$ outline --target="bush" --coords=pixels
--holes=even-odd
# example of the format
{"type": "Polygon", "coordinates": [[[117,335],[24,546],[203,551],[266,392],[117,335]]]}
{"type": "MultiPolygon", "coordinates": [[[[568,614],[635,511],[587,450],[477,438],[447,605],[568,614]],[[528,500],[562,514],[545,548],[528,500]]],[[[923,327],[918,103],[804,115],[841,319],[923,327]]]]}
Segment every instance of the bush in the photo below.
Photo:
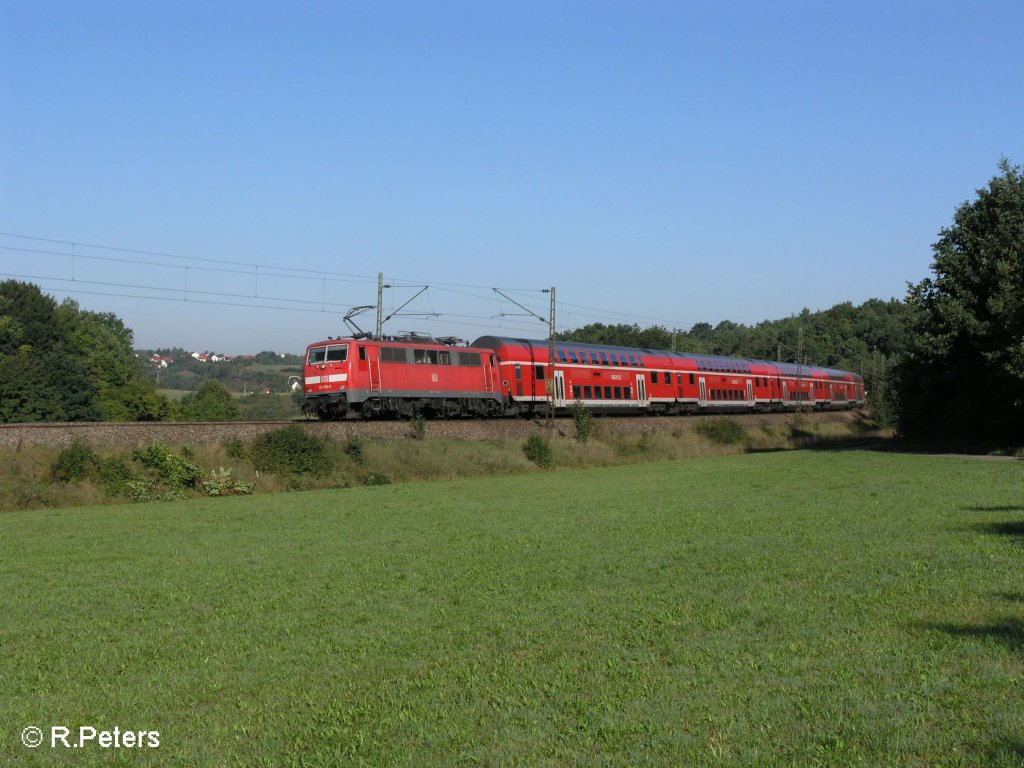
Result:
{"type": "Polygon", "coordinates": [[[248,458],[249,450],[245,442],[237,438],[228,438],[223,444],[226,452],[229,457],[237,459],[244,459],[248,458]]]}
{"type": "Polygon", "coordinates": [[[95,479],[108,496],[129,497],[138,501],[143,501],[151,498],[152,484],[134,474],[125,460],[117,456],[106,458],[98,458],[95,465],[95,479]]]}
{"type": "Polygon", "coordinates": [[[695,427],[695,431],[712,442],[721,445],[733,445],[743,443],[748,440],[748,435],[745,429],[737,422],[728,418],[702,419],[695,427]]]}
{"type": "Polygon", "coordinates": [[[258,470],[280,474],[311,475],[317,477],[326,476],[333,468],[333,461],[326,441],[309,434],[299,425],[292,425],[265,433],[253,442],[249,453],[254,466],[258,470]]]}
{"type": "Polygon", "coordinates": [[[364,461],[364,454],[365,442],[359,435],[355,435],[348,438],[344,446],[344,452],[356,463],[361,465],[364,461]]]}
{"type": "Polygon", "coordinates": [[[95,471],[98,458],[92,448],[80,442],[76,441],[62,451],[57,457],[51,467],[51,475],[54,479],[66,482],[80,482],[95,471]]]}
{"type": "Polygon", "coordinates": [[[365,484],[372,486],[382,486],[391,484],[393,481],[392,477],[388,474],[384,472],[370,472],[365,479],[365,484]]]}
{"type": "Polygon", "coordinates": [[[588,442],[593,430],[593,414],[579,399],[573,403],[571,408],[575,424],[575,428],[576,440],[581,443],[588,442]]]}
{"type": "Polygon", "coordinates": [[[527,458],[539,467],[543,469],[547,469],[553,467],[553,452],[549,441],[540,435],[534,434],[527,438],[522,449],[527,458]]]}
{"type": "Polygon", "coordinates": [[[424,416],[418,413],[410,422],[409,437],[415,440],[423,440],[426,436],[426,420],[424,416]]]}
{"type": "Polygon", "coordinates": [[[198,466],[189,462],[183,456],[176,454],[170,445],[163,443],[155,443],[145,448],[134,452],[134,459],[154,473],[175,491],[179,491],[196,487],[202,473],[198,466]]]}
{"type": "Polygon", "coordinates": [[[231,470],[222,467],[217,470],[211,471],[209,477],[201,480],[200,487],[207,496],[246,495],[252,494],[255,489],[254,484],[231,480],[231,470]]]}

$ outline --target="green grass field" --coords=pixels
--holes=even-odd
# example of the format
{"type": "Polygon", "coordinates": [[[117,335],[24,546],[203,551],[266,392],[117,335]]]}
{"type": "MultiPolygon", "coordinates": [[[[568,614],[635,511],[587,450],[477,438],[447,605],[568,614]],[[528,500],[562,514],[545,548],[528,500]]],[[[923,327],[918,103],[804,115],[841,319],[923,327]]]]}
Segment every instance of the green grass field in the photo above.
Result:
{"type": "Polygon", "coordinates": [[[746,455],[466,480],[140,505],[3,513],[0,523],[0,763],[16,765],[450,766],[907,765],[1020,766],[1024,755],[1024,463],[823,450],[746,455]],[[49,748],[49,727],[159,730],[159,749],[49,748]],[[42,727],[45,746],[28,750],[19,737],[25,726],[42,727]]]}

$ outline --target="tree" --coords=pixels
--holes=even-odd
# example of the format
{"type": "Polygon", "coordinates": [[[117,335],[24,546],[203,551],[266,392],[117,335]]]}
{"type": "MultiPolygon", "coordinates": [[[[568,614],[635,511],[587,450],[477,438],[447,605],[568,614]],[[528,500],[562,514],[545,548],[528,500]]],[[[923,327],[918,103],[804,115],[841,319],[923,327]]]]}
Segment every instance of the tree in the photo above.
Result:
{"type": "Polygon", "coordinates": [[[134,356],[132,348],[132,332],[113,314],[82,311],[76,302],[68,299],[58,307],[56,301],[32,284],[10,280],[0,283],[0,422],[48,421],[149,420],[166,418],[171,406],[165,397],[158,395],[134,356]]]}
{"type": "Polygon", "coordinates": [[[242,419],[242,415],[229,390],[222,384],[215,380],[208,380],[202,384],[198,391],[187,396],[181,401],[180,412],[182,419],[192,421],[237,421],[242,419]]]}
{"type": "Polygon", "coordinates": [[[1004,158],[999,165],[1001,173],[978,191],[976,200],[963,203],[955,213],[952,225],[940,230],[940,239],[934,246],[933,276],[909,288],[908,302],[917,313],[907,355],[898,370],[901,431],[909,437],[939,442],[993,447],[1019,445],[1024,437],[1024,172],[1004,158]]]}

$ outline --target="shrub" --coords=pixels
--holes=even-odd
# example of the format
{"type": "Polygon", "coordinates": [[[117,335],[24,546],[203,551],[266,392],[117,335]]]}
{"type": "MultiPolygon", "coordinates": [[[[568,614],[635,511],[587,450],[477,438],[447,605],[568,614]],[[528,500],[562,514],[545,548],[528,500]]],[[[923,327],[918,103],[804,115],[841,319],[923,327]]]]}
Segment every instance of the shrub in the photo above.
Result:
{"type": "Polygon", "coordinates": [[[539,435],[535,434],[528,437],[523,446],[523,451],[527,458],[539,467],[543,469],[547,469],[553,467],[553,453],[550,441],[539,435]]]}
{"type": "Polygon", "coordinates": [[[125,460],[119,457],[97,458],[94,471],[95,479],[108,496],[129,497],[139,501],[148,500],[151,496],[152,484],[134,474],[125,460]]]}
{"type": "Polygon", "coordinates": [[[392,477],[388,474],[384,472],[376,472],[376,471],[368,474],[365,479],[365,484],[372,486],[382,486],[391,484],[393,481],[392,477]]]}
{"type": "Polygon", "coordinates": [[[749,438],[746,431],[737,421],[727,418],[702,419],[695,427],[695,431],[702,436],[719,445],[732,445],[746,442],[749,438]]]}
{"type": "Polygon", "coordinates": [[[356,463],[361,465],[364,461],[364,454],[365,442],[359,435],[355,435],[348,438],[344,445],[344,452],[356,463]]]}
{"type": "Polygon", "coordinates": [[[179,491],[196,487],[202,473],[198,466],[188,461],[181,455],[176,454],[170,445],[163,443],[155,443],[145,448],[134,452],[134,459],[153,472],[174,490],[179,491]]]}
{"type": "Polygon", "coordinates": [[[326,476],[333,468],[333,461],[329,451],[327,441],[309,434],[300,425],[292,425],[265,433],[253,442],[250,451],[250,457],[256,469],[281,474],[312,475],[318,477],[326,476]]]}
{"type": "Polygon", "coordinates": [[[424,416],[420,414],[418,414],[412,418],[410,422],[409,437],[415,440],[423,440],[426,436],[426,420],[424,416]]]}
{"type": "Polygon", "coordinates": [[[223,444],[226,452],[229,457],[237,459],[244,459],[248,458],[249,450],[245,442],[237,438],[228,438],[223,444]]]}
{"type": "Polygon", "coordinates": [[[573,403],[571,408],[575,424],[575,428],[576,440],[581,443],[588,442],[593,430],[593,414],[579,399],[573,403]]]}
{"type": "Polygon", "coordinates": [[[247,495],[252,494],[255,489],[254,484],[231,480],[231,470],[222,467],[217,470],[211,471],[209,477],[201,480],[200,485],[204,493],[208,496],[247,495]]]}
{"type": "Polygon", "coordinates": [[[98,458],[92,448],[80,442],[76,441],[62,451],[57,457],[51,467],[51,475],[54,479],[66,482],[81,482],[94,471],[98,458]]]}

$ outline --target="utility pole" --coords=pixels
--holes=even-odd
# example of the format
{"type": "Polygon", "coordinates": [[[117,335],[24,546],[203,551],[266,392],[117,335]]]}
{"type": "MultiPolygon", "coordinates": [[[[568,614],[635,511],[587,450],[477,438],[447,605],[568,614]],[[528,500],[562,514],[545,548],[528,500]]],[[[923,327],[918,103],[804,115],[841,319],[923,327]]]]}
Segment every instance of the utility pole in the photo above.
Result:
{"type": "Polygon", "coordinates": [[[383,273],[379,271],[378,276],[378,282],[376,316],[376,322],[375,339],[382,339],[383,313],[383,292],[384,288],[383,273]]]}
{"type": "Polygon", "coordinates": [[[549,361],[547,383],[547,411],[548,427],[554,426],[555,396],[556,325],[556,289],[553,285],[549,290],[550,296],[549,325],[549,361]]]}

